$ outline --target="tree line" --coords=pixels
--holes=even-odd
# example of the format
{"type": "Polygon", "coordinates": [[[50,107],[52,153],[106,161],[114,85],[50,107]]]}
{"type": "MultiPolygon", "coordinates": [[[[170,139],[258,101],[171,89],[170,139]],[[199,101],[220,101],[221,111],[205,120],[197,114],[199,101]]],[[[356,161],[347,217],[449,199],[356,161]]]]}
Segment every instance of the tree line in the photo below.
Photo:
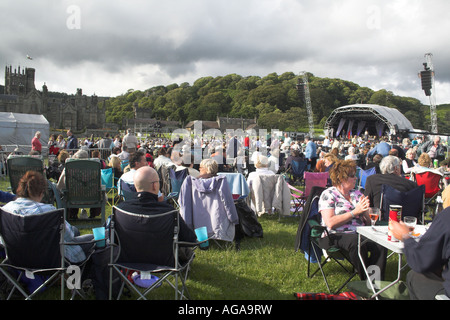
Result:
{"type": "MultiPolygon", "coordinates": [[[[119,96],[106,100],[106,121],[121,125],[123,119],[134,119],[133,105],[152,111],[152,118],[177,121],[182,125],[194,120],[214,121],[219,116],[228,116],[232,118],[257,118],[259,127],[269,129],[276,128],[283,131],[308,131],[308,122],[306,108],[300,98],[296,87],[299,76],[291,72],[286,72],[280,75],[272,73],[264,77],[254,76],[245,77],[235,74],[231,74],[224,76],[199,78],[191,85],[187,83],[156,86],[143,91],[131,89],[119,96]]],[[[392,92],[384,89],[376,91],[342,79],[321,78],[308,73],[308,78],[310,94],[315,126],[322,129],[325,122],[334,109],[347,105],[356,104],[375,104],[395,108],[404,114],[410,121],[415,129],[430,130],[430,113],[429,106],[423,105],[418,99],[398,96],[392,92]]],[[[447,128],[450,121],[450,105],[443,105],[438,107],[438,128],[447,128]]]]}

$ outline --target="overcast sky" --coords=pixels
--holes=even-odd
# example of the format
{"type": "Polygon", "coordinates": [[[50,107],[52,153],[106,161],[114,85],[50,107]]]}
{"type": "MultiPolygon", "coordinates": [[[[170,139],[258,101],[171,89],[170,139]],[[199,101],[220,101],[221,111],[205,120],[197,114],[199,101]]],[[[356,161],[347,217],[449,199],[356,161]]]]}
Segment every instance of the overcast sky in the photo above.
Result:
{"type": "Polygon", "coordinates": [[[431,51],[436,78],[435,95],[437,104],[450,103],[450,45],[448,41],[450,1],[446,0],[266,0],[108,0],[69,0],[1,0],[0,5],[0,63],[1,68],[0,84],[4,85],[4,65],[36,68],[36,86],[40,91],[45,81],[49,90],[72,94],[80,87],[86,95],[118,96],[130,89],[143,90],[159,85],[188,82],[192,84],[198,78],[208,76],[223,76],[234,73],[244,76],[254,75],[263,77],[270,73],[276,73],[308,71],[319,77],[338,78],[351,81],[374,90],[385,89],[397,95],[414,97],[429,105],[429,101],[422,91],[418,72],[423,69],[424,55],[431,51]],[[33,60],[26,59],[28,54],[33,60]]]}

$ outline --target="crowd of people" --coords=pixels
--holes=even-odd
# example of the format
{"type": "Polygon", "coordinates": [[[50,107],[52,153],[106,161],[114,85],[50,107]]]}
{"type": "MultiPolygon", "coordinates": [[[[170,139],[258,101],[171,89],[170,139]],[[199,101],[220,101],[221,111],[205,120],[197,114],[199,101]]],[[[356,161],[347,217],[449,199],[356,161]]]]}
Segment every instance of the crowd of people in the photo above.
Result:
{"type": "MultiPolygon", "coordinates": [[[[329,186],[321,195],[319,207],[322,217],[322,224],[328,229],[322,240],[324,245],[341,247],[347,251],[361,278],[365,278],[358,256],[356,226],[370,225],[368,214],[369,207],[380,207],[381,184],[388,184],[401,191],[408,191],[418,186],[410,177],[412,172],[430,170],[442,175],[444,182],[448,167],[447,150],[438,137],[417,137],[413,139],[393,140],[386,137],[379,138],[370,136],[316,140],[305,137],[301,139],[292,139],[289,135],[261,137],[227,135],[202,139],[164,138],[138,139],[132,130],[128,129],[123,137],[116,135],[113,139],[108,133],[100,139],[89,138],[79,139],[68,129],[66,140],[62,135],[49,137],[49,154],[55,157],[46,170],[48,179],[54,179],[60,189],[64,188],[64,163],[69,158],[99,158],[103,168],[113,168],[120,193],[120,180],[133,185],[140,196],[131,203],[124,202],[120,206],[130,211],[155,214],[166,208],[166,205],[154,205],[158,202],[164,202],[164,195],[159,187],[161,181],[157,171],[163,166],[173,165],[177,170],[188,169],[192,177],[207,179],[214,176],[219,172],[241,172],[250,185],[257,174],[283,174],[294,161],[307,160],[307,171],[329,172],[329,186]],[[364,190],[355,190],[357,169],[365,170],[376,167],[376,174],[367,178],[364,190]]],[[[434,224],[419,244],[409,240],[405,226],[401,224],[395,225],[395,231],[405,242],[406,256],[414,272],[421,274],[420,284],[417,276],[408,278],[413,298],[431,298],[417,293],[428,272],[438,268],[442,272],[429,281],[440,281],[439,290],[450,294],[449,256],[450,248],[444,247],[444,251],[428,250],[429,246],[448,245],[449,229],[434,224]],[[436,259],[441,254],[443,259],[436,259]]],[[[29,214],[54,209],[51,205],[41,205],[43,183],[39,182],[42,177],[26,174],[21,181],[22,189],[3,208],[22,214],[29,214]]],[[[383,276],[386,265],[386,249],[368,240],[362,249],[365,263],[379,266],[383,276]]],[[[438,215],[440,223],[447,225],[450,218],[450,209],[446,209],[438,215]]],[[[67,236],[77,240],[79,231],[67,224],[67,236]]],[[[66,253],[73,259],[83,255],[84,248],[74,247],[75,253],[66,253]]],[[[37,133],[33,143],[33,151],[41,153],[37,133]]],[[[193,233],[186,231],[186,240],[193,241],[193,233]]],[[[78,212],[70,212],[70,218],[77,218],[78,212]]],[[[448,200],[446,188],[443,192],[444,202],[448,200]]],[[[99,212],[91,212],[91,217],[95,217],[99,212]]]]}

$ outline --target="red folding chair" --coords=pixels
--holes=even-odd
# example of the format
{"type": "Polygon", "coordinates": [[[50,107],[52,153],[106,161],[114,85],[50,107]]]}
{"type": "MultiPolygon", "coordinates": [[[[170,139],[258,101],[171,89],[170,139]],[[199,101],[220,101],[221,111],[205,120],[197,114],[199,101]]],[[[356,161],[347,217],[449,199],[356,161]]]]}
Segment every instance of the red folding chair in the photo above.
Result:
{"type": "Polygon", "coordinates": [[[326,187],[329,175],[329,173],[327,172],[304,172],[305,190],[303,196],[306,200],[311,191],[312,187],[315,186],[326,187]]]}
{"type": "Polygon", "coordinates": [[[419,185],[425,185],[425,205],[428,211],[430,210],[427,208],[434,208],[432,212],[433,219],[435,215],[439,210],[439,206],[437,202],[436,203],[436,198],[441,195],[442,191],[442,186],[441,182],[443,177],[442,175],[431,171],[426,171],[422,172],[417,172],[413,174],[415,182],[419,185]]]}

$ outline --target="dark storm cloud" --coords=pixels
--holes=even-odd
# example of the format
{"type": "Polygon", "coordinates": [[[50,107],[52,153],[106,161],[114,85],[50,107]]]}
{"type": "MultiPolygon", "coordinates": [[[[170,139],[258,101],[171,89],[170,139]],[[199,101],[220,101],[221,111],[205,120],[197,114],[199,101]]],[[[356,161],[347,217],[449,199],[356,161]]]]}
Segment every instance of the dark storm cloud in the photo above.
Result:
{"type": "Polygon", "coordinates": [[[33,64],[39,75],[58,78],[47,80],[62,86],[71,79],[93,83],[80,84],[66,83],[72,87],[87,87],[106,82],[110,94],[120,94],[131,87],[143,89],[156,85],[177,82],[191,82],[200,77],[232,73],[264,76],[273,72],[297,72],[305,70],[322,77],[337,77],[374,88],[421,94],[417,88],[418,82],[417,73],[421,70],[425,52],[433,52],[436,70],[436,78],[449,94],[445,99],[450,100],[450,64],[445,32],[450,29],[447,17],[450,7],[450,2],[443,0],[395,0],[391,1],[323,0],[308,1],[292,0],[178,0],[160,1],[138,0],[124,1],[80,0],[64,1],[48,0],[44,1],[4,0],[0,4],[0,27],[4,30],[0,52],[0,64],[33,64]],[[33,62],[26,61],[26,53],[35,56],[33,62]],[[71,72],[63,77],[54,70],[71,72]],[[108,83],[111,76],[122,80],[108,83]],[[107,80],[92,77],[107,77],[107,80]]]}

